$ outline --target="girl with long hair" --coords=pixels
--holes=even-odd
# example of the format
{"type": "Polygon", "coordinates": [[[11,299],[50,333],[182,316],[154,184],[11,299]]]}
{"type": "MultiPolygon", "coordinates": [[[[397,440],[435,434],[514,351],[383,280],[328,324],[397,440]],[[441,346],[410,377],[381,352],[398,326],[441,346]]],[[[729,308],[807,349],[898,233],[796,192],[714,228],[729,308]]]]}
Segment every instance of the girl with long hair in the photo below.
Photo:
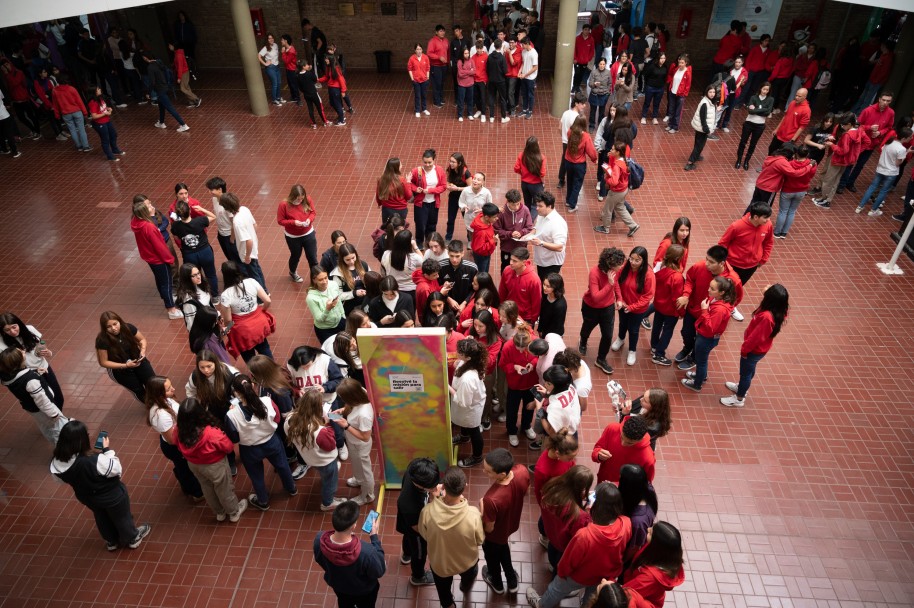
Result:
{"type": "Polygon", "coordinates": [[[524,148],[518,156],[514,166],[514,172],[521,176],[521,189],[524,199],[524,203],[531,212],[531,216],[535,215],[535,206],[532,196],[544,190],[544,181],[546,173],[545,157],[542,153],[538,140],[536,136],[529,136],[526,141],[524,148]]]}
{"type": "Polygon", "coordinates": [[[331,54],[326,54],[324,60],[324,74],[317,81],[327,84],[329,100],[331,105],[337,113],[337,120],[334,126],[346,126],[345,114],[343,107],[343,98],[347,90],[346,81],[342,71],[339,66],[336,56],[331,54]]]}
{"type": "Polygon", "coordinates": [[[328,274],[321,266],[316,265],[311,267],[310,286],[306,299],[307,306],[313,318],[314,330],[319,342],[323,342],[343,329],[345,321],[341,290],[339,284],[335,281],[330,281],[328,274]]]}
{"type": "Polygon", "coordinates": [[[670,67],[667,63],[667,54],[658,48],[651,52],[653,60],[644,66],[643,74],[645,83],[644,90],[645,95],[642,107],[640,124],[647,124],[648,118],[652,118],[652,124],[657,126],[660,107],[666,85],[666,81],[670,67]]]}
{"type": "Polygon", "coordinates": [[[590,370],[587,364],[575,350],[567,347],[565,350],[555,354],[553,361],[553,365],[561,365],[571,375],[573,383],[580,405],[582,414],[587,410],[588,402],[587,400],[593,389],[593,385],[590,370]]]}
{"type": "Polygon", "coordinates": [[[365,311],[361,309],[354,309],[347,317],[345,331],[351,335],[356,336],[359,329],[376,327],[376,326],[365,311]]]}
{"type": "Polygon", "coordinates": [[[203,492],[197,479],[191,471],[186,460],[177,447],[177,416],[180,406],[174,398],[176,393],[175,389],[169,378],[162,376],[154,376],[146,383],[146,392],[147,424],[159,434],[159,443],[162,454],[173,463],[173,473],[181,488],[183,494],[197,502],[204,500],[203,492]]]}
{"type": "Polygon", "coordinates": [[[468,335],[479,341],[488,351],[487,363],[484,380],[486,391],[486,398],[482,421],[482,430],[488,430],[491,426],[491,415],[493,410],[496,393],[495,388],[497,377],[497,369],[496,365],[504,342],[499,333],[498,324],[489,310],[482,310],[475,314],[472,327],[468,335]]]}
{"type": "Polygon", "coordinates": [[[412,299],[415,291],[416,285],[412,277],[413,272],[422,265],[422,258],[412,234],[409,230],[405,229],[394,235],[391,249],[383,254],[381,261],[382,268],[387,276],[392,276],[396,279],[399,291],[412,299]]]}
{"type": "Polygon", "coordinates": [[[784,286],[778,283],[766,288],[760,305],[753,313],[752,318],[744,333],[744,339],[740,350],[739,383],[727,382],[725,386],[735,394],[720,399],[721,404],[730,407],[744,407],[745,399],[754,377],[757,364],[765,356],[772,346],[773,340],[781,331],[789,313],[789,294],[784,286]]]}
{"type": "Polygon", "coordinates": [[[519,430],[524,432],[529,439],[536,439],[531,427],[533,416],[533,400],[530,391],[537,382],[536,363],[538,358],[529,352],[528,347],[532,339],[529,328],[525,325],[516,331],[511,339],[505,342],[498,361],[498,365],[505,380],[506,387],[505,408],[504,414],[509,443],[513,448],[519,445],[519,430]],[[518,424],[518,410],[520,410],[520,420],[518,424]]]}
{"type": "Polygon", "coordinates": [[[439,263],[445,262],[449,259],[446,247],[446,243],[444,237],[435,231],[430,233],[426,238],[427,249],[423,252],[423,260],[431,259],[439,263]]]}
{"type": "Polygon", "coordinates": [[[65,399],[58,380],[48,360],[53,356],[53,352],[48,348],[43,338],[43,334],[34,327],[25,323],[12,312],[5,312],[0,315],[0,340],[6,348],[16,348],[24,351],[25,364],[27,368],[36,372],[42,376],[54,394],[52,401],[59,408],[63,407],[65,399]]]}
{"type": "Polygon", "coordinates": [[[363,305],[366,293],[364,285],[364,275],[371,270],[368,264],[361,259],[355,247],[347,242],[339,247],[337,265],[329,271],[329,278],[336,283],[340,290],[344,313],[347,317],[354,310],[363,305]]]}
{"type": "Polygon", "coordinates": [[[632,535],[625,553],[625,562],[630,563],[634,555],[646,544],[650,527],[652,526],[658,512],[657,496],[643,468],[636,464],[625,464],[620,468],[618,485],[623,504],[623,514],[630,518],[631,523],[632,535]]]}
{"type": "Polygon", "coordinates": [[[319,393],[326,404],[335,402],[337,388],[343,379],[343,375],[338,365],[325,353],[321,349],[310,346],[299,346],[293,350],[286,366],[291,375],[296,398],[307,392],[313,391],[319,393]]]}
{"type": "MultiPolygon", "coordinates": [[[[577,438],[566,429],[562,429],[553,436],[544,437],[542,451],[534,467],[533,484],[534,495],[537,502],[542,508],[542,495],[545,485],[551,480],[562,475],[573,467],[579,450],[579,444],[577,438]]],[[[545,536],[541,519],[538,524],[540,536],[539,541],[545,549],[549,540],[545,536]]]]}
{"type": "Polygon", "coordinates": [[[422,327],[436,327],[440,318],[446,313],[447,299],[439,290],[430,293],[426,300],[425,309],[422,314],[421,323],[422,327]]]}
{"type": "Polygon", "coordinates": [[[701,302],[702,313],[695,323],[696,339],[693,355],[696,366],[695,371],[689,371],[681,382],[687,388],[696,392],[700,392],[703,384],[707,377],[708,361],[710,353],[718,344],[722,335],[726,329],[736,300],[736,291],[734,282],[730,279],[722,276],[717,276],[710,283],[707,298],[701,302]]]}
{"type": "Polygon", "coordinates": [[[445,191],[447,186],[445,170],[436,163],[437,153],[435,149],[429,148],[423,152],[420,165],[416,167],[410,172],[409,179],[415,193],[413,201],[415,226],[415,234],[417,243],[424,246],[428,235],[435,231],[437,227],[441,193],[445,191]]]}
{"type": "Polygon", "coordinates": [[[608,151],[605,169],[605,184],[608,188],[608,194],[601,185],[600,195],[607,194],[606,199],[601,210],[601,224],[593,227],[594,231],[601,234],[609,234],[610,228],[616,218],[620,218],[628,229],[627,237],[631,238],[640,227],[632,218],[625,200],[629,187],[629,171],[627,161],[628,145],[621,141],[613,144],[608,151]]]}
{"type": "Polygon", "coordinates": [[[543,528],[545,532],[544,536],[548,539],[547,554],[548,560],[553,572],[557,571],[558,564],[571,539],[577,531],[591,523],[591,517],[585,507],[589,493],[594,481],[594,473],[585,465],[574,465],[562,475],[552,478],[544,485],[540,502],[543,528]]]}
{"type": "MultiPolygon", "coordinates": [[[[173,280],[171,274],[171,267],[176,261],[176,257],[165,242],[163,235],[153,217],[158,217],[158,213],[146,195],[138,194],[133,198],[132,215],[130,225],[135,237],[140,256],[149,266],[154,276],[158,292],[164,303],[169,319],[176,319],[183,318],[183,313],[176,308],[173,295],[173,280]]],[[[164,221],[167,227],[167,217],[164,221]]]]}
{"type": "Polygon", "coordinates": [[[677,58],[676,65],[671,67],[667,77],[667,110],[663,122],[668,123],[664,130],[673,135],[679,130],[684,103],[689,94],[692,82],[692,69],[688,54],[682,54],[677,58]]]}
{"type": "Polygon", "coordinates": [[[653,268],[655,273],[659,271],[662,266],[667,249],[672,245],[678,245],[683,248],[683,252],[680,262],[680,266],[681,272],[685,272],[687,267],[691,230],[691,223],[689,217],[681,216],[676,219],[672,230],[666,234],[657,249],[653,262],[653,268]]]}
{"type": "Polygon", "coordinates": [[[612,74],[608,68],[606,59],[597,55],[595,60],[594,69],[590,74],[588,81],[588,88],[590,92],[588,102],[590,106],[589,119],[589,129],[593,130],[602,120],[606,105],[609,99],[610,89],[610,81],[612,74]]]}
{"type": "Polygon", "coordinates": [[[461,331],[467,332],[471,332],[473,328],[473,321],[480,312],[487,311],[491,314],[496,327],[501,325],[500,316],[498,311],[499,305],[497,293],[493,288],[482,287],[473,296],[467,305],[460,314],[460,325],[461,331]]]}
{"type": "Polygon", "coordinates": [[[640,595],[649,605],[663,607],[666,592],[684,583],[685,578],[682,541],[679,530],[667,522],[657,521],[649,530],[647,543],[624,573],[622,578],[625,591],[640,595]]]}
{"type": "Polygon", "coordinates": [[[132,393],[138,401],[145,404],[145,384],[156,373],[146,357],[147,339],[134,325],[127,323],[114,311],[105,311],[100,316],[100,329],[95,342],[96,354],[99,365],[107,370],[112,379],[132,393]]]}
{"type": "Polygon", "coordinates": [[[457,359],[457,346],[466,336],[458,330],[456,319],[453,312],[445,312],[437,323],[437,327],[443,327],[446,331],[446,339],[445,343],[447,356],[448,379],[449,385],[453,382],[457,359]]]}
{"type": "Polygon", "coordinates": [[[412,199],[413,193],[412,185],[402,176],[400,158],[393,157],[388,160],[381,176],[378,180],[375,195],[375,202],[381,209],[381,218],[382,224],[387,224],[389,217],[395,214],[399,215],[405,222],[408,214],[408,202],[412,199]]]}
{"type": "Polygon", "coordinates": [[[633,102],[634,89],[636,84],[633,72],[633,67],[631,62],[626,62],[619,66],[618,72],[615,77],[614,88],[614,103],[624,106],[629,111],[633,102]]]}
{"type": "Polygon", "coordinates": [[[420,112],[430,116],[430,113],[427,109],[427,91],[429,83],[430,69],[430,60],[424,53],[423,45],[417,43],[414,47],[414,54],[410,56],[407,66],[408,73],[412,82],[414,97],[414,108],[416,119],[421,117],[420,112]]]}
{"type": "MultiPolygon", "coordinates": [[[[186,397],[197,399],[200,403],[218,422],[221,429],[231,404],[231,384],[234,377],[239,374],[239,370],[224,362],[212,351],[206,350],[200,350],[196,355],[195,367],[189,378],[185,387],[186,397]]],[[[233,475],[236,474],[235,455],[233,451],[227,456],[233,475]]]]}
{"type": "Polygon", "coordinates": [[[642,326],[651,329],[650,343],[652,352],[652,363],[663,366],[670,366],[673,362],[665,356],[677,323],[680,317],[685,314],[685,310],[676,306],[676,300],[683,295],[685,281],[683,273],[684,259],[686,252],[685,248],[677,243],[667,247],[662,261],[659,270],[655,270],[655,287],[654,300],[648,311],[652,308],[654,312],[653,322],[646,325],[642,320],[642,326]]]}
{"type": "Polygon", "coordinates": [[[646,248],[637,246],[631,250],[628,260],[622,268],[615,286],[617,299],[615,304],[619,315],[619,325],[618,338],[611,344],[611,350],[618,352],[623,345],[627,334],[629,345],[626,365],[633,366],[636,361],[636,349],[642,320],[647,313],[649,305],[655,294],[655,279],[653,270],[649,267],[646,248]]]}
{"type": "Polygon", "coordinates": [[[371,456],[374,412],[365,388],[352,378],[345,378],[336,391],[344,407],[339,412],[339,418],[331,415],[331,422],[345,432],[345,441],[352,458],[353,476],[346,481],[347,487],[360,488],[360,494],[351,500],[360,505],[369,504],[375,500],[374,489],[375,480],[372,470],[371,456]]]}
{"type": "Polygon", "coordinates": [[[642,396],[625,402],[619,412],[620,422],[624,422],[624,418],[628,416],[639,416],[646,422],[652,450],[656,448],[656,440],[667,435],[672,427],[670,401],[667,391],[661,388],[652,388],[646,390],[642,396]]]}
{"type": "Polygon", "coordinates": [[[487,392],[484,380],[489,354],[484,345],[471,337],[457,343],[457,361],[453,380],[449,388],[450,393],[451,417],[453,424],[459,428],[460,434],[453,437],[453,444],[472,443],[472,456],[458,459],[458,467],[469,468],[481,464],[483,459],[483,439],[480,427],[486,402],[487,392]]]}
{"type": "MultiPolygon", "coordinates": [[[[257,355],[247,363],[250,375],[256,386],[261,397],[269,397],[276,406],[283,418],[287,418],[294,409],[295,403],[291,376],[286,368],[267,356],[257,355]]],[[[295,449],[288,445],[283,425],[279,424],[277,430],[290,463],[296,459],[295,449]]],[[[304,475],[304,471],[297,468],[292,470],[293,479],[298,480],[304,475]],[[296,471],[300,473],[297,477],[296,471]]]]}
{"type": "Polygon", "coordinates": [[[587,288],[583,296],[581,305],[582,323],[579,340],[578,352],[583,356],[587,354],[587,343],[592,330],[599,325],[601,335],[595,365],[607,374],[612,374],[613,368],[605,361],[610,348],[615,317],[614,306],[616,297],[615,286],[617,274],[625,262],[625,255],[619,248],[607,247],[602,250],[599,256],[597,265],[589,270],[587,288]]]}
{"type": "Polygon", "coordinates": [[[338,254],[340,247],[348,242],[346,235],[342,230],[334,230],[331,234],[331,247],[324,251],[321,256],[320,264],[326,271],[331,272],[338,264],[338,254]]]}
{"type": "Polygon", "coordinates": [[[211,222],[215,222],[216,217],[214,213],[200,205],[193,207],[187,202],[179,199],[175,204],[175,210],[178,220],[173,222],[171,226],[172,234],[180,245],[181,253],[185,264],[193,264],[202,270],[206,276],[210,292],[214,295],[218,295],[218,277],[216,273],[213,250],[210,244],[206,231],[211,222]]]}
{"type": "Polygon", "coordinates": [[[472,174],[468,168],[464,156],[459,152],[454,152],[449,157],[446,172],[447,181],[446,190],[448,193],[448,211],[446,229],[444,239],[449,242],[453,236],[454,226],[459,209],[459,202],[460,196],[464,188],[468,187],[472,178],[472,174]]]}
{"type": "Polygon", "coordinates": [[[339,367],[344,376],[354,379],[362,385],[365,386],[364,374],[357,341],[353,334],[343,331],[336,335],[331,346],[332,356],[339,367]]]}
{"type": "Polygon", "coordinates": [[[385,276],[380,282],[381,294],[373,298],[369,303],[368,314],[370,320],[380,327],[398,327],[402,325],[397,323],[396,316],[400,311],[405,311],[411,316],[415,314],[413,299],[399,291],[397,281],[393,276],[385,276]]]}
{"type": "Polygon", "coordinates": [[[62,427],[67,421],[60,408],[54,401],[56,395],[50,387],[45,377],[26,365],[25,353],[20,348],[10,347],[0,352],[0,380],[19,401],[23,409],[30,414],[44,437],[52,444],[56,444],[62,427]]]}
{"type": "Polygon", "coordinates": [[[465,116],[470,120],[474,119],[473,111],[474,101],[474,85],[476,69],[475,63],[472,59],[469,47],[464,46],[456,63],[456,101],[458,121],[463,122],[465,116]]]}
{"type": "Polygon", "coordinates": [[[587,159],[595,163],[597,159],[597,153],[590,135],[587,131],[587,119],[579,115],[574,121],[568,133],[568,144],[565,152],[564,159],[568,177],[568,188],[566,198],[566,203],[569,213],[575,213],[577,209],[577,203],[586,173],[587,159]]]}
{"type": "Polygon", "coordinates": [[[298,283],[304,282],[302,278],[297,272],[298,265],[303,251],[304,252],[310,269],[318,266],[317,247],[317,238],[314,226],[314,222],[316,214],[313,201],[302,184],[295,184],[291,188],[287,197],[280,202],[277,209],[277,223],[283,227],[285,240],[290,253],[288,264],[289,274],[292,281],[298,283]]]}
{"type": "Polygon", "coordinates": [[[92,127],[100,137],[102,148],[108,161],[120,162],[120,156],[127,154],[118,147],[117,138],[117,132],[111,120],[113,108],[105,98],[101,87],[91,86],[86,90],[87,106],[92,127]]]}
{"type": "Polygon", "coordinates": [[[271,102],[275,105],[280,106],[286,101],[281,98],[281,71],[279,63],[280,59],[280,49],[274,37],[271,33],[267,33],[265,43],[258,54],[258,61],[264,68],[270,81],[271,102]]]}
{"type": "Polygon", "coordinates": [[[751,97],[747,106],[747,116],[742,128],[741,136],[737,150],[737,156],[734,168],[739,169],[741,165],[743,169],[748,171],[749,163],[759,140],[765,129],[767,119],[771,114],[774,108],[774,98],[771,94],[771,83],[765,80],[760,87],[757,93],[751,97]],[[748,142],[748,149],[745,148],[748,142]],[[743,155],[745,149],[745,158],[743,155]]]}
{"type": "Polygon", "coordinates": [[[232,359],[225,347],[224,336],[231,329],[224,325],[218,311],[213,306],[204,306],[197,309],[188,337],[189,347],[193,355],[204,349],[214,352],[223,363],[230,364],[232,359]]]}
{"type": "Polygon", "coordinates": [[[246,499],[238,500],[236,496],[230,466],[226,455],[234,453],[233,443],[219,426],[220,424],[206,408],[195,398],[187,398],[180,403],[177,417],[178,439],[177,446],[187,461],[191,471],[198,480],[207,503],[215,513],[217,521],[222,522],[227,518],[235,524],[248,506],[246,499]]]}
{"type": "Polygon", "coordinates": [[[268,309],[271,304],[271,298],[256,280],[246,277],[237,263],[228,261],[222,264],[223,281],[225,288],[221,295],[219,305],[220,312],[226,324],[234,323],[228,335],[228,351],[233,357],[241,356],[244,361],[249,361],[256,353],[272,357],[268,336],[275,332],[275,319],[268,309]],[[258,300],[263,303],[258,306],[258,300]]]}
{"type": "Polygon", "coordinates": [[[176,304],[180,305],[188,332],[192,329],[199,308],[210,306],[214,295],[218,298],[218,290],[212,288],[203,271],[200,267],[191,263],[186,263],[181,265],[179,272],[179,283],[175,295],[176,304]]]}
{"type": "Polygon", "coordinates": [[[101,452],[92,453],[88,431],[84,423],[77,420],[70,420],[62,428],[54,450],[54,456],[50,466],[51,473],[72,487],[77,500],[92,510],[99,533],[106,542],[107,551],[115,551],[124,545],[135,550],[152,529],[148,523],[137,527],[130,509],[130,502],[126,486],[121,482],[122,466],[114,451],[109,448],[109,439],[105,436],[101,452]]]}
{"type": "Polygon", "coordinates": [[[298,493],[280,436],[276,431],[282,416],[278,408],[269,396],[259,396],[249,376],[239,373],[232,380],[232,393],[236,401],[225,416],[225,431],[231,442],[239,444],[239,454],[255,491],[248,498],[248,504],[264,512],[269,509],[269,494],[265,484],[263,460],[269,461],[282,482],[284,488],[291,497],[298,493]]]}
{"type": "Polygon", "coordinates": [[[288,443],[293,445],[304,462],[306,469],[314,468],[321,478],[321,511],[333,511],[344,499],[335,497],[338,484],[338,451],[334,431],[323,412],[323,401],[319,393],[311,391],[303,394],[299,397],[295,409],[285,421],[284,425],[288,443]]]}
{"type": "Polygon", "coordinates": [[[565,334],[565,322],[567,311],[567,303],[565,296],[564,280],[559,273],[550,273],[543,281],[543,293],[537,327],[540,337],[544,338],[547,333],[554,333],[561,336],[565,334]]]}
{"type": "MultiPolygon", "coordinates": [[[[696,169],[696,162],[703,160],[702,152],[710,135],[715,131],[717,111],[715,103],[719,88],[715,85],[710,85],[704,88],[704,93],[697,106],[690,124],[694,131],[694,142],[693,147],[684,170],[689,171],[696,169]]],[[[675,132],[671,129],[670,133],[675,132]]]]}

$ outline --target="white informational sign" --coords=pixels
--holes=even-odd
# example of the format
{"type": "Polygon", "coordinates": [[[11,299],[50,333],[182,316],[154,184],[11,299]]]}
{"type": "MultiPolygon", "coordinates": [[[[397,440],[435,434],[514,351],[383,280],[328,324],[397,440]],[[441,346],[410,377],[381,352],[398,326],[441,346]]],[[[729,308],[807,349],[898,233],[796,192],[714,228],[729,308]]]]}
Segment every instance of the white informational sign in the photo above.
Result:
{"type": "Polygon", "coordinates": [[[773,36],[783,0],[715,0],[712,10],[707,36],[708,39],[720,40],[729,30],[731,20],[738,20],[747,22],[747,31],[753,39],[758,39],[765,33],[773,36]]]}
{"type": "Polygon", "coordinates": [[[425,392],[424,382],[424,378],[422,374],[389,374],[388,377],[391,392],[425,392]]]}

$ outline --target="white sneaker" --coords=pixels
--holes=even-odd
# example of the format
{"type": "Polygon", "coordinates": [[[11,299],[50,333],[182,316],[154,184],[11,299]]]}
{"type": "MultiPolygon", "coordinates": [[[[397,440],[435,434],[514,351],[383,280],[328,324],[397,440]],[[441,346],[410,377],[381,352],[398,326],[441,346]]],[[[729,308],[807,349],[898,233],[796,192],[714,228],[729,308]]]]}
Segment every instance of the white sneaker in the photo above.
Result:
{"type": "Polygon", "coordinates": [[[292,476],[294,480],[298,480],[304,477],[307,473],[310,467],[306,464],[299,464],[292,472],[292,476]]]}
{"type": "Polygon", "coordinates": [[[501,123],[506,123],[510,121],[510,119],[509,117],[505,117],[501,119],[501,123]]]}
{"type": "Polygon", "coordinates": [[[738,392],[738,383],[734,382],[726,382],[725,385],[727,389],[734,393],[738,392]]]}
{"type": "Polygon", "coordinates": [[[334,497],[329,505],[321,505],[320,510],[325,512],[332,511],[341,503],[345,502],[345,498],[334,497]]]}
{"type": "Polygon", "coordinates": [[[67,141],[68,138],[62,133],[56,137],[57,142],[58,141],[67,141]]]}
{"type": "Polygon", "coordinates": [[[464,121],[463,117],[459,117],[458,120],[458,122],[462,122],[464,121]]]}
{"type": "Polygon", "coordinates": [[[670,116],[669,118],[669,116],[665,116],[663,119],[663,122],[668,124],[670,116]]]}
{"type": "Polygon", "coordinates": [[[168,127],[164,124],[166,123],[159,122],[155,122],[157,123],[154,123],[154,126],[161,129],[165,129],[168,127]]]}
{"type": "Polygon", "coordinates": [[[475,116],[471,115],[470,115],[466,118],[471,121],[475,120],[475,116]]]}
{"type": "Polygon", "coordinates": [[[353,488],[360,487],[361,485],[355,477],[351,477],[346,480],[346,485],[353,488]]]}
{"type": "Polygon", "coordinates": [[[339,459],[342,461],[346,461],[349,457],[349,453],[347,445],[343,445],[338,451],[339,455],[339,459]]]}
{"type": "Polygon", "coordinates": [[[480,111],[476,111],[473,116],[475,118],[479,118],[482,114],[482,112],[480,111]]]}
{"type": "Polygon", "coordinates": [[[420,116],[421,116],[419,112],[416,112],[415,115],[416,118],[420,118],[420,116]]]}
{"type": "MultiPolygon", "coordinates": [[[[652,125],[657,125],[659,124],[657,119],[656,118],[652,119],[652,125]]],[[[666,119],[664,119],[664,122],[666,122],[666,119]]]]}
{"type": "Polygon", "coordinates": [[[635,364],[636,360],[636,352],[634,351],[629,351],[627,356],[626,363],[628,366],[632,366],[635,364]]]}
{"type": "Polygon", "coordinates": [[[734,396],[730,396],[728,397],[720,398],[720,403],[728,407],[735,407],[739,408],[743,407],[745,403],[745,399],[741,400],[734,396]]]}
{"type": "Polygon", "coordinates": [[[427,116],[431,115],[429,114],[431,113],[427,110],[424,110],[423,113],[427,116]]]}
{"type": "Polygon", "coordinates": [[[487,122],[486,121],[486,115],[482,115],[480,118],[480,121],[483,123],[487,122]]]}
{"type": "Polygon", "coordinates": [[[501,413],[497,418],[498,422],[502,423],[506,422],[506,419],[507,417],[505,413],[501,413]]]}
{"type": "Polygon", "coordinates": [[[178,132],[185,132],[189,130],[190,129],[189,125],[185,124],[180,126],[177,129],[178,132]]]}
{"type": "Polygon", "coordinates": [[[611,345],[611,350],[615,352],[618,352],[624,344],[624,340],[617,338],[615,339],[614,339],[611,345]]]}
{"type": "Polygon", "coordinates": [[[640,120],[640,122],[642,125],[647,124],[647,121],[645,117],[642,117],[640,120]]]}
{"type": "Polygon", "coordinates": [[[735,320],[739,322],[743,321],[744,319],[744,315],[735,307],[734,307],[731,313],[731,317],[735,320]]]}
{"type": "Polygon", "coordinates": [[[509,440],[509,444],[513,447],[517,447],[519,444],[519,439],[517,435],[509,435],[508,440],[509,440]]]}
{"type": "Polygon", "coordinates": [[[873,217],[881,216],[884,212],[880,209],[876,209],[878,210],[873,210],[868,213],[868,216],[873,217]]]}
{"type": "Polygon", "coordinates": [[[855,213],[858,214],[859,214],[863,211],[864,207],[863,206],[859,206],[855,208],[855,213]]]}
{"type": "Polygon", "coordinates": [[[235,514],[229,515],[229,521],[233,523],[237,523],[243,513],[248,507],[248,503],[247,499],[241,499],[239,502],[239,506],[238,510],[235,514]]]}
{"type": "Polygon", "coordinates": [[[174,311],[169,311],[168,314],[168,318],[172,320],[179,319],[183,319],[184,317],[183,312],[179,311],[180,310],[176,310],[174,311]]]}
{"type": "Polygon", "coordinates": [[[358,496],[352,499],[357,505],[363,505],[373,503],[376,497],[372,494],[368,494],[367,496],[358,496]]]}
{"type": "Polygon", "coordinates": [[[726,127],[722,128],[723,132],[728,133],[730,132],[730,129],[726,127]]]}
{"type": "Polygon", "coordinates": [[[535,432],[532,428],[528,428],[525,432],[526,437],[530,440],[535,440],[537,436],[535,432]]]}

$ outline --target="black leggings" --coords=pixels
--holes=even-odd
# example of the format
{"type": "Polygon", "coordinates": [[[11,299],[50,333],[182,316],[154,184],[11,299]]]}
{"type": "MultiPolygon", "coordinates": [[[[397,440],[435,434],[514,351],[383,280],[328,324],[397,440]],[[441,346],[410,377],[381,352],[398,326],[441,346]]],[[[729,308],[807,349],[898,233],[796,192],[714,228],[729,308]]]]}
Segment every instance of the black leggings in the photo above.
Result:
{"type": "Polygon", "coordinates": [[[475,426],[471,428],[460,427],[460,435],[465,437],[469,436],[472,448],[472,458],[481,458],[483,454],[483,440],[482,433],[479,426],[475,426]]]}
{"type": "Polygon", "coordinates": [[[632,352],[636,351],[640,330],[640,323],[645,316],[644,312],[639,313],[631,312],[627,312],[623,309],[619,309],[619,331],[618,335],[620,340],[624,340],[628,335],[629,347],[629,351],[632,352]]]}
{"type": "Polygon", "coordinates": [[[614,323],[614,310],[612,305],[604,308],[593,308],[582,301],[581,310],[583,319],[580,334],[580,342],[585,345],[591,333],[598,324],[601,332],[600,342],[598,348],[597,359],[601,360],[605,359],[609,351],[612,338],[614,323]]]}
{"type": "Polygon", "coordinates": [[[325,114],[321,100],[317,97],[307,96],[303,95],[304,100],[307,105],[309,116],[312,124],[316,124],[315,115],[315,108],[322,123],[328,122],[325,114]]]}
{"type": "Polygon", "coordinates": [[[13,105],[17,116],[24,125],[30,129],[31,133],[40,133],[40,127],[38,118],[34,104],[30,101],[23,102],[14,102],[13,105]]]}
{"type": "Polygon", "coordinates": [[[709,135],[701,131],[695,131],[695,136],[693,148],[688,160],[689,164],[692,164],[698,161],[709,136],[709,135]]]}
{"type": "Polygon", "coordinates": [[[310,268],[317,266],[318,262],[317,251],[317,243],[315,231],[303,236],[293,238],[285,235],[285,239],[290,253],[288,264],[290,274],[295,274],[303,251],[305,254],[310,268]]]}
{"type": "Polygon", "coordinates": [[[746,163],[748,164],[754,152],[758,142],[765,128],[765,124],[744,121],[737,152],[737,161],[746,163]],[[743,154],[748,141],[748,148],[744,158],[743,154]]]}

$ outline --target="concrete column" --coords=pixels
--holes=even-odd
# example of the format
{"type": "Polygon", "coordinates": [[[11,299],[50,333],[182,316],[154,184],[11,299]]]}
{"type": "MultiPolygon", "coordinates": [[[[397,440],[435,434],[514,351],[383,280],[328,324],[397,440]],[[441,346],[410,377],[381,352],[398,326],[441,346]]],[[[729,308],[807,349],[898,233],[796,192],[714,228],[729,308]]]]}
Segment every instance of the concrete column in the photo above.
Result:
{"type": "Polygon", "coordinates": [[[558,15],[553,91],[551,114],[558,118],[563,112],[569,108],[570,92],[573,76],[573,63],[574,45],[577,29],[578,0],[560,0],[558,15]]]}
{"type": "Polygon", "coordinates": [[[259,61],[257,59],[257,46],[252,25],[248,0],[230,0],[230,4],[236,37],[243,68],[252,111],[255,116],[266,116],[270,113],[259,61]]]}

